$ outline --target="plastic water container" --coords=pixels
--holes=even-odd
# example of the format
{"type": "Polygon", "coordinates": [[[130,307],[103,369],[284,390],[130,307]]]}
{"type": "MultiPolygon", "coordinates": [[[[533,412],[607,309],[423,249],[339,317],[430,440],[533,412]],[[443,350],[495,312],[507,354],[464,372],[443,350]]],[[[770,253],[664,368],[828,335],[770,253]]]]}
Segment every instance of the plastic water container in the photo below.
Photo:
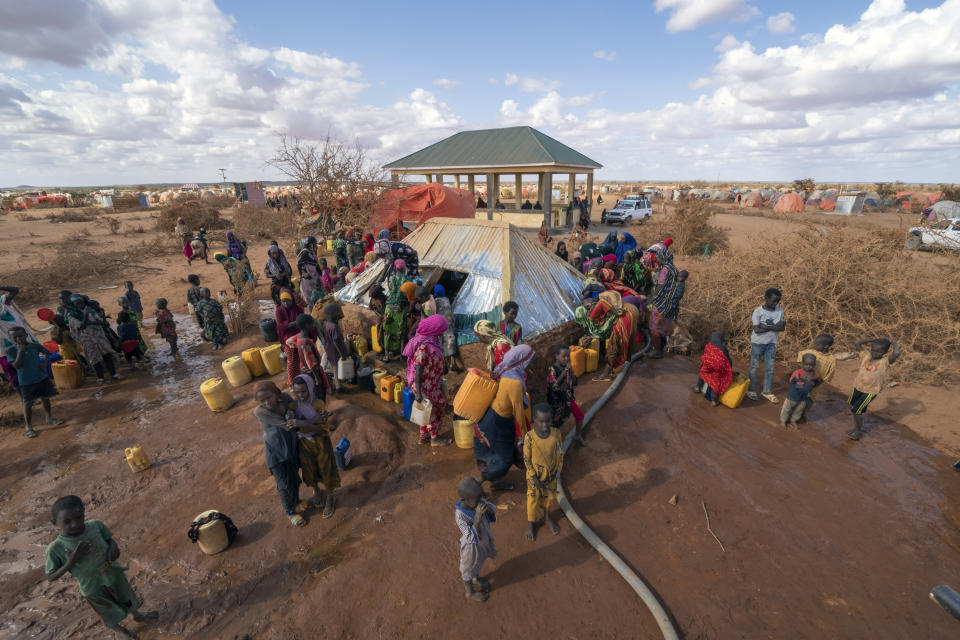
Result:
{"type": "Polygon", "coordinates": [[[334,450],[335,459],[338,469],[345,470],[349,467],[352,457],[350,449],[350,442],[346,437],[342,437],[334,450]]]}
{"type": "Polygon", "coordinates": [[[341,358],[337,364],[337,378],[342,381],[353,380],[355,371],[354,362],[352,358],[341,358]]]}
{"type": "Polygon", "coordinates": [[[357,372],[357,389],[365,391],[369,391],[373,389],[373,381],[372,383],[373,370],[368,367],[361,367],[357,372]]]}
{"type": "Polygon", "coordinates": [[[241,356],[233,356],[226,359],[222,362],[222,367],[227,379],[233,387],[239,387],[249,383],[252,379],[251,373],[244,360],[241,356]]]}
{"type": "Polygon", "coordinates": [[[584,349],[578,346],[569,346],[571,367],[575,377],[580,378],[586,371],[586,355],[584,349]]]}
{"type": "Polygon", "coordinates": [[[260,320],[259,327],[262,338],[265,342],[278,342],[279,338],[275,319],[271,318],[267,318],[260,320]]]}
{"type": "Polygon", "coordinates": [[[256,377],[261,376],[266,374],[266,369],[261,355],[261,351],[259,347],[256,347],[244,350],[241,354],[242,359],[246,364],[252,376],[256,377]]]}
{"type": "Polygon", "coordinates": [[[226,383],[223,378],[218,377],[209,379],[203,382],[200,387],[201,393],[211,410],[215,412],[222,412],[232,407],[235,401],[226,383]]]}
{"type": "Polygon", "coordinates": [[[63,361],[52,363],[51,368],[55,384],[58,388],[65,389],[72,389],[80,387],[83,382],[83,373],[79,363],[73,360],[63,360],[63,361]]]}
{"type": "Polygon", "coordinates": [[[749,378],[740,373],[736,373],[730,385],[719,398],[719,402],[728,408],[735,409],[739,407],[743,400],[747,392],[749,385],[749,378]]]}
{"type": "Polygon", "coordinates": [[[403,414],[405,419],[410,420],[412,408],[415,400],[416,395],[412,388],[408,387],[402,391],[403,414]]]}
{"type": "Polygon", "coordinates": [[[353,337],[352,343],[354,350],[357,355],[361,357],[367,353],[370,350],[367,339],[363,336],[358,334],[353,337]]]}
{"type": "MultiPolygon", "coordinates": [[[[198,534],[197,543],[203,553],[209,555],[213,555],[222,552],[228,547],[230,543],[225,523],[219,519],[215,519],[199,527],[198,534]]],[[[194,518],[194,522],[206,517],[216,510],[209,510],[199,514],[194,518]]]]}
{"type": "Polygon", "coordinates": [[[261,348],[261,356],[268,374],[272,376],[283,371],[285,367],[282,357],[283,350],[281,344],[275,344],[261,348]]]}
{"type": "Polygon", "coordinates": [[[470,368],[454,399],[454,413],[473,422],[479,422],[488,410],[497,393],[498,387],[498,382],[492,378],[490,374],[482,370],[470,368]]]}
{"type": "Polygon", "coordinates": [[[377,369],[373,371],[371,378],[372,380],[372,387],[371,391],[375,394],[380,394],[380,387],[382,380],[387,374],[386,370],[381,369],[377,369]]]}
{"type": "Polygon", "coordinates": [[[327,239],[326,242],[326,247],[327,251],[333,251],[333,240],[331,239],[327,239]]]}
{"type": "Polygon", "coordinates": [[[413,403],[409,419],[415,424],[420,427],[426,426],[430,423],[432,411],[432,404],[428,398],[424,397],[422,402],[415,402],[413,403]]]}
{"type": "Polygon", "coordinates": [[[382,400],[389,402],[393,401],[394,389],[399,382],[399,378],[392,375],[386,375],[381,378],[380,389],[380,395],[382,400]]]}
{"type": "Polygon", "coordinates": [[[583,349],[586,356],[586,371],[587,373],[595,371],[599,368],[599,352],[593,348],[583,349]]]}
{"type": "Polygon", "coordinates": [[[370,345],[373,351],[377,353],[381,353],[382,349],[379,338],[378,329],[378,325],[372,325],[371,328],[371,340],[370,345]]]}
{"type": "Polygon", "coordinates": [[[149,458],[139,445],[137,445],[125,449],[125,456],[129,466],[135,472],[139,472],[148,469],[151,465],[149,458]]]}
{"type": "Polygon", "coordinates": [[[454,420],[453,427],[455,442],[458,448],[467,449],[472,449],[474,438],[474,422],[470,420],[454,420]]]}
{"type": "Polygon", "coordinates": [[[399,379],[394,388],[393,399],[394,403],[398,404],[402,404],[403,398],[403,392],[406,386],[402,379],[397,378],[399,379]]]}

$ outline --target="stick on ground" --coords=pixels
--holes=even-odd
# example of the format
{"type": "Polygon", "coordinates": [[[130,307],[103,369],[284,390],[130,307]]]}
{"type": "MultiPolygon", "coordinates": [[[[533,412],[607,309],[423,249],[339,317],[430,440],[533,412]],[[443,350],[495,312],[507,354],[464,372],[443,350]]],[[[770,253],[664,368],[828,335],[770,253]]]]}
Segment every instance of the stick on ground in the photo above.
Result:
{"type": "Polygon", "coordinates": [[[725,549],[722,543],[713,531],[710,524],[710,520],[706,505],[703,499],[701,502],[706,518],[707,529],[718,543],[720,546],[722,551],[725,552],[725,549]]]}

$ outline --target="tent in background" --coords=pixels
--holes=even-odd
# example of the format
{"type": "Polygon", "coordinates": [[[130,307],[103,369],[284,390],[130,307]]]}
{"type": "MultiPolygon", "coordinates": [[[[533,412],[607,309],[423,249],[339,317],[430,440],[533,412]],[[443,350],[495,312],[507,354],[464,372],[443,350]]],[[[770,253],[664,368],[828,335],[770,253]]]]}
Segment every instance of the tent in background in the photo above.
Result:
{"type": "MultiPolygon", "coordinates": [[[[525,340],[547,332],[575,319],[574,310],[579,306],[584,276],[508,222],[469,219],[431,218],[404,239],[418,254],[420,271],[425,285],[430,290],[436,284],[442,284],[451,300],[459,345],[476,342],[472,327],[479,319],[502,320],[502,303],[512,299],[520,305],[519,322],[523,325],[525,340]]],[[[369,302],[368,289],[383,278],[387,265],[381,258],[335,295],[336,300],[368,306],[369,302]]]]}
{"type": "Polygon", "coordinates": [[[786,193],[788,194],[783,194],[778,198],[774,207],[774,212],[791,213],[804,212],[804,200],[799,194],[793,193],[786,193]]]}
{"type": "Polygon", "coordinates": [[[468,191],[444,186],[437,183],[429,183],[385,192],[379,198],[370,221],[370,228],[376,231],[384,228],[395,230],[401,225],[412,228],[427,220],[437,217],[471,219],[475,218],[475,197],[468,191]]]}

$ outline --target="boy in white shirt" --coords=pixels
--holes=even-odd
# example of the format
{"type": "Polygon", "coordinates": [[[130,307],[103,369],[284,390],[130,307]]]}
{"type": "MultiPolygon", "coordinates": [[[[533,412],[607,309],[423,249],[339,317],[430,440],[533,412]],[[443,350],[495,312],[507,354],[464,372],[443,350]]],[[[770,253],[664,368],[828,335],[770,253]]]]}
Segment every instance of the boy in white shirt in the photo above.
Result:
{"type": "Polygon", "coordinates": [[[757,372],[762,359],[764,367],[764,381],[761,395],[772,403],[779,403],[779,399],[772,393],[776,349],[779,339],[779,335],[785,328],[784,310],[779,306],[782,295],[778,288],[768,288],[765,293],[763,305],[756,308],[752,315],[751,354],[750,358],[748,399],[759,400],[756,390],[757,372]]]}

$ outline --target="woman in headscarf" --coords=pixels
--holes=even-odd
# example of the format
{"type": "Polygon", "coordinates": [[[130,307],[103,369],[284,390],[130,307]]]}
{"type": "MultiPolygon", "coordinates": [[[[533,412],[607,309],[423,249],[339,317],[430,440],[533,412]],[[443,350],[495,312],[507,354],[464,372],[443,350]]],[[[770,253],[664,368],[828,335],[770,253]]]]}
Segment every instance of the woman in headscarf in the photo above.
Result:
{"type": "Polygon", "coordinates": [[[682,295],[682,287],[678,286],[678,271],[673,264],[673,256],[665,243],[657,243],[651,247],[644,256],[644,263],[650,271],[654,282],[655,290],[649,302],[650,308],[650,319],[649,323],[653,352],[649,354],[649,358],[663,358],[664,339],[679,312],[679,299],[682,295]]]}
{"type": "Polygon", "coordinates": [[[224,316],[222,307],[218,301],[213,299],[209,288],[203,287],[200,291],[201,298],[195,306],[196,312],[201,316],[203,328],[207,339],[212,342],[215,350],[222,349],[229,335],[224,316]]]}
{"type": "Polygon", "coordinates": [[[545,247],[549,245],[553,241],[550,235],[545,221],[543,221],[539,230],[538,235],[539,242],[545,247]]]}
{"type": "Polygon", "coordinates": [[[298,347],[287,345],[287,340],[300,332],[296,322],[297,318],[304,313],[303,305],[298,304],[290,290],[284,289],[279,295],[280,304],[276,307],[275,318],[277,331],[286,356],[286,364],[288,383],[292,385],[293,381],[301,372],[301,366],[298,347]]]}
{"type": "Polygon", "coordinates": [[[580,250],[584,263],[586,263],[591,260],[602,256],[603,254],[600,247],[596,243],[588,242],[581,245],[580,250]]]}
{"type": "Polygon", "coordinates": [[[335,278],[332,273],[331,269],[328,265],[326,258],[319,258],[319,265],[321,285],[324,293],[329,294],[333,292],[335,288],[335,278]]]}
{"type": "Polygon", "coordinates": [[[582,305],[575,310],[575,320],[588,337],[597,339],[603,342],[610,338],[613,330],[613,326],[619,317],[614,314],[608,314],[600,324],[595,323],[589,316],[597,301],[591,298],[587,298],[582,305]]]}
{"type": "Polygon", "coordinates": [[[569,255],[566,247],[566,243],[562,241],[558,241],[555,253],[556,256],[565,262],[568,262],[569,258],[569,255]]]}
{"type": "Polygon", "coordinates": [[[445,318],[448,326],[441,339],[442,351],[449,369],[456,372],[462,371],[464,367],[459,354],[456,332],[454,326],[454,316],[450,299],[447,297],[444,285],[434,285],[433,296],[436,305],[437,313],[445,318]]]}
{"type": "Polygon", "coordinates": [[[402,287],[408,283],[412,284],[415,290],[415,285],[406,273],[405,261],[397,259],[393,265],[393,273],[387,280],[387,296],[386,307],[383,324],[383,343],[384,362],[389,361],[391,354],[401,351],[405,318],[404,310],[409,306],[409,300],[402,287]]]}
{"type": "Polygon", "coordinates": [[[232,231],[226,231],[227,254],[228,256],[237,260],[242,260],[246,257],[247,247],[246,241],[239,240],[232,231]]]}
{"type": "Polygon", "coordinates": [[[601,257],[610,254],[615,254],[618,243],[617,231],[611,230],[607,235],[599,247],[601,257]]]}
{"type": "Polygon", "coordinates": [[[624,260],[622,270],[622,281],[625,286],[640,294],[645,294],[648,287],[648,277],[647,270],[639,259],[635,251],[629,251],[624,254],[624,260]]]}
{"type": "Polygon", "coordinates": [[[606,290],[618,292],[622,296],[637,296],[637,292],[624,285],[616,276],[615,272],[610,269],[604,268],[598,271],[598,279],[603,285],[606,290]]]}
{"type": "Polygon", "coordinates": [[[588,210],[582,208],[578,220],[578,225],[580,229],[584,232],[586,232],[590,224],[590,218],[588,210]]]}
{"type": "Polygon", "coordinates": [[[322,518],[330,518],[334,512],[334,491],[342,485],[330,436],[331,428],[330,415],[325,409],[325,402],[315,394],[315,382],[312,376],[303,374],[296,378],[291,386],[291,393],[295,402],[295,418],[298,422],[298,460],[303,483],[314,489],[314,496],[307,503],[323,507],[322,518]],[[325,491],[320,490],[320,485],[324,487],[325,491]]]}
{"type": "Polygon", "coordinates": [[[363,262],[363,256],[365,252],[365,243],[357,238],[356,234],[351,230],[346,232],[345,240],[347,244],[346,250],[349,270],[363,262]]]}
{"type": "Polygon", "coordinates": [[[444,446],[450,443],[449,438],[442,438],[439,434],[446,402],[443,381],[445,366],[440,336],[448,329],[448,323],[442,315],[437,314],[424,319],[418,324],[416,333],[403,349],[403,354],[407,359],[407,383],[416,395],[417,402],[422,402],[425,397],[431,404],[431,418],[428,425],[420,427],[419,444],[429,443],[433,446],[444,446]]]}
{"type": "Polygon", "coordinates": [[[70,298],[71,307],[68,312],[67,321],[71,335],[80,343],[87,361],[95,370],[97,377],[97,385],[102,384],[104,380],[104,367],[114,380],[119,380],[114,363],[114,350],[107,337],[106,330],[106,322],[94,308],[88,305],[86,297],[79,294],[73,294],[70,298]]]}
{"type": "Polygon", "coordinates": [[[271,245],[268,249],[268,259],[264,269],[264,274],[271,279],[271,297],[276,305],[280,306],[280,299],[279,297],[281,289],[289,289],[293,287],[290,278],[292,275],[292,268],[281,249],[276,245],[271,245]]]}
{"type": "Polygon", "coordinates": [[[178,217],[175,227],[175,233],[181,239],[182,248],[186,251],[193,237],[190,227],[182,217],[178,217]]]}
{"type": "Polygon", "coordinates": [[[510,349],[493,372],[499,378],[498,391],[489,409],[475,428],[474,453],[482,480],[491,482],[494,489],[511,490],[514,485],[501,481],[517,457],[517,442],[522,440],[529,427],[525,415],[525,409],[528,405],[525,371],[535,354],[530,345],[522,344],[510,349]]]}
{"type": "Polygon", "coordinates": [[[631,351],[636,341],[636,333],[640,319],[639,310],[633,305],[623,303],[620,294],[615,291],[607,291],[600,294],[599,299],[589,316],[594,323],[599,325],[605,323],[612,315],[618,319],[614,322],[606,351],[606,359],[604,368],[593,380],[602,381],[610,380],[614,371],[623,365],[630,356],[631,351]]]}
{"type": "Polygon", "coordinates": [[[504,334],[499,331],[496,324],[489,320],[483,319],[476,322],[474,326],[474,333],[479,340],[487,345],[486,358],[486,364],[487,368],[491,373],[501,363],[506,353],[516,346],[504,334]]]}
{"type": "Polygon", "coordinates": [[[233,288],[235,294],[239,295],[245,286],[253,283],[253,274],[246,265],[242,262],[221,252],[217,252],[214,257],[223,267],[228,276],[228,279],[233,288]]]}
{"type": "Polygon", "coordinates": [[[622,232],[619,237],[619,241],[616,248],[615,253],[618,263],[623,263],[625,260],[625,254],[630,251],[633,251],[637,246],[637,242],[631,234],[627,232],[622,232]]]}
{"type": "Polygon", "coordinates": [[[694,386],[694,391],[698,393],[702,392],[714,407],[719,405],[719,398],[731,384],[733,377],[732,365],[728,350],[725,345],[723,332],[715,331],[710,336],[709,341],[705,346],[701,361],[699,376],[697,382],[694,386]]]}
{"type": "Polygon", "coordinates": [[[305,519],[297,513],[298,508],[306,508],[306,504],[301,504],[299,500],[299,474],[298,431],[296,425],[296,419],[287,417],[288,412],[295,403],[289,395],[281,393],[275,384],[268,379],[256,383],[254,389],[257,405],[253,412],[263,431],[266,463],[275,480],[284,511],[294,526],[301,527],[306,525],[305,519]]]}
{"type": "Polygon", "coordinates": [[[375,242],[374,236],[369,233],[365,233],[363,236],[364,253],[367,254],[374,250],[375,242]]]}
{"type": "Polygon", "coordinates": [[[306,236],[300,239],[298,249],[298,258],[297,263],[300,280],[301,293],[304,300],[308,302],[312,300],[314,291],[321,286],[319,267],[316,256],[317,240],[312,236],[306,236]]]}

